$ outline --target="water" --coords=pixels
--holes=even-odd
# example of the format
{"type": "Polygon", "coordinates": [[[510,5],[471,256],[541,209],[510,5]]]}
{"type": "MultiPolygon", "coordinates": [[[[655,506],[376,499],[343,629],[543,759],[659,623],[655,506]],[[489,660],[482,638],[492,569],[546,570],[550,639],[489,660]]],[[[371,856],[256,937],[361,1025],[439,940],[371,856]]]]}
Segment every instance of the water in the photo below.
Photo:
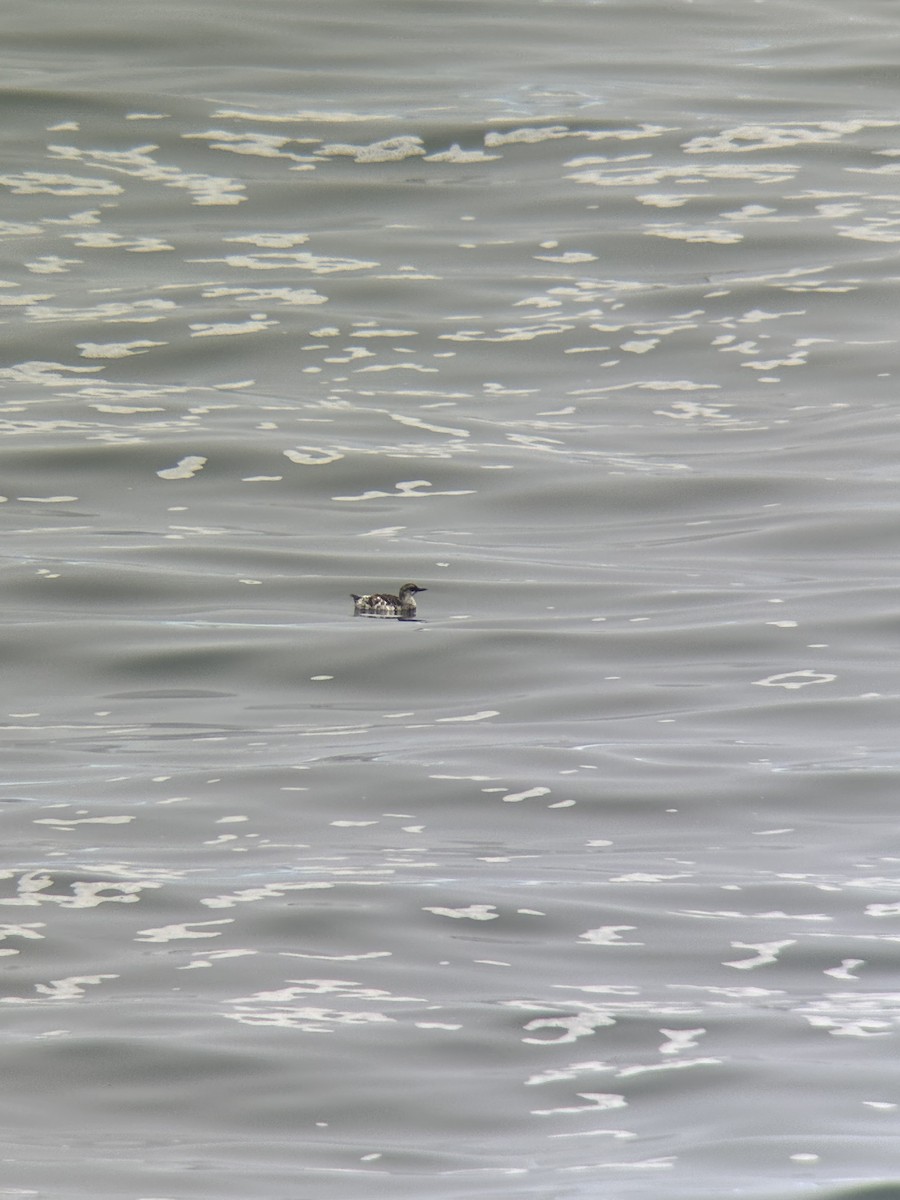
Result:
{"type": "Polygon", "coordinates": [[[896,271],[898,154],[893,8],[881,3],[492,3],[115,6],[8,4],[0,186],[2,635],[4,668],[3,1071],[7,1084],[0,1195],[130,1200],[347,1200],[362,1193],[413,1198],[885,1197],[896,1193],[898,857],[896,846],[896,271]],[[353,618],[350,592],[393,590],[409,579],[426,588],[415,623],[353,618]]]}

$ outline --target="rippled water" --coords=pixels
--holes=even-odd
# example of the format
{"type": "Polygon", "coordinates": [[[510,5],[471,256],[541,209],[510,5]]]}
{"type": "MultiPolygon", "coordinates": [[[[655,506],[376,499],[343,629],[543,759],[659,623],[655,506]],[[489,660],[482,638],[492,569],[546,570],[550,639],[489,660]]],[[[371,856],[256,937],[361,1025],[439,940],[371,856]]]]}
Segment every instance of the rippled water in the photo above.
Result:
{"type": "Polygon", "coordinates": [[[2,919],[4,1112],[0,1196],[167,1200],[535,1197],[893,1197],[897,1188],[898,862],[896,246],[900,238],[894,8],[882,1],[785,3],[413,3],[64,5],[7,5],[0,189],[2,649],[5,672],[2,919]],[[416,622],[353,618],[351,593],[395,589],[408,579],[425,588],[416,622]]]}

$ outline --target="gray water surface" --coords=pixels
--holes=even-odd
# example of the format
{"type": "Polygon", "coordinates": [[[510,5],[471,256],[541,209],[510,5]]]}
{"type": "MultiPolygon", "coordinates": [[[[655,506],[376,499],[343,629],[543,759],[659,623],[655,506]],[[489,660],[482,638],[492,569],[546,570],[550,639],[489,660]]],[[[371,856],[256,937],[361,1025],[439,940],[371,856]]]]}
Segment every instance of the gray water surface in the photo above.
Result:
{"type": "Polygon", "coordinates": [[[900,214],[895,11],[879,0],[764,3],[381,2],[119,5],[12,1],[5,12],[0,233],[0,452],[4,782],[2,1122],[0,1195],[76,1200],[415,1200],[865,1197],[897,1189],[900,849],[897,840],[897,254],[900,214]],[[353,618],[350,593],[395,589],[409,579],[424,587],[417,622],[353,618]]]}

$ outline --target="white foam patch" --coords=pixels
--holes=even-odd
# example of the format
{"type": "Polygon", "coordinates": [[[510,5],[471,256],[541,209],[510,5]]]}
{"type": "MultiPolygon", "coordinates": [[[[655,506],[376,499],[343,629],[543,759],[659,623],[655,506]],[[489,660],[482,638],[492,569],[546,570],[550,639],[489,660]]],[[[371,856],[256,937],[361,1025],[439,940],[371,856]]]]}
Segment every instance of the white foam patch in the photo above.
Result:
{"type": "Polygon", "coordinates": [[[352,157],[356,163],[379,163],[401,161],[411,157],[424,156],[426,152],[421,138],[413,135],[402,135],[365,145],[359,145],[343,143],[334,143],[321,146],[316,150],[316,157],[352,157]]]}
{"type": "Polygon", "coordinates": [[[614,946],[641,946],[645,943],[632,941],[624,941],[621,937],[621,932],[629,932],[637,928],[629,925],[622,926],[604,926],[589,930],[579,935],[579,939],[593,945],[614,946]]]}
{"type": "Polygon", "coordinates": [[[543,261],[567,265],[581,264],[588,262],[598,261],[597,256],[586,252],[569,251],[556,255],[535,255],[534,258],[538,261],[543,261]]]}
{"type": "Polygon", "coordinates": [[[84,996],[86,987],[98,985],[105,981],[120,978],[115,974],[99,974],[91,976],[73,976],[57,980],[53,980],[46,984],[35,984],[35,990],[42,996],[50,1000],[71,1000],[78,999],[84,996]]]}
{"type": "Polygon", "coordinates": [[[439,373],[439,369],[434,367],[427,367],[416,363],[402,362],[403,363],[383,364],[377,364],[359,368],[358,373],[384,373],[392,371],[411,371],[426,374],[434,374],[439,373]]]}
{"type": "Polygon", "coordinates": [[[123,250],[133,253],[145,253],[165,251],[173,251],[175,247],[162,239],[148,236],[128,237],[111,232],[93,230],[66,235],[78,248],[123,250]]]}
{"type": "Polygon", "coordinates": [[[844,121],[824,121],[804,125],[798,122],[786,122],[778,125],[746,124],[726,129],[715,135],[696,136],[683,144],[682,149],[687,153],[695,154],[712,153],[743,153],[838,141],[846,135],[852,135],[869,128],[895,128],[899,122],[891,120],[868,120],[853,119],[844,121]]]}
{"type": "Polygon", "coordinates": [[[181,134],[182,138],[206,141],[210,149],[263,158],[282,158],[297,162],[307,161],[308,157],[284,149],[296,140],[288,136],[256,132],[252,133],[239,133],[223,130],[209,130],[202,132],[181,134]]]}
{"type": "Polygon", "coordinates": [[[371,490],[358,495],[350,496],[333,496],[332,500],[339,502],[356,502],[392,496],[399,496],[405,498],[425,498],[435,496],[454,496],[475,494],[474,489],[463,489],[439,491],[423,491],[419,489],[432,487],[431,481],[419,480],[413,481],[401,481],[396,484],[396,492],[392,493],[379,490],[371,490]]]}
{"type": "Polygon", "coordinates": [[[835,674],[820,672],[809,669],[804,669],[796,671],[778,674],[753,682],[757,686],[780,687],[790,690],[794,690],[813,685],[833,682],[837,678],[835,674]]]}
{"type": "MultiPolygon", "coordinates": [[[[34,260],[25,262],[24,267],[33,274],[44,275],[69,273],[71,266],[80,265],[83,260],[63,258],[56,255],[44,255],[34,260]]],[[[0,240],[40,234],[42,230],[37,226],[16,225],[0,221],[0,240]]],[[[14,303],[26,308],[28,302],[16,297],[0,297],[0,304],[14,303]]],[[[16,286],[6,282],[0,282],[0,287],[11,287],[16,286]]],[[[41,299],[50,298],[45,295],[41,299]]]]}
{"type": "Polygon", "coordinates": [[[0,942],[9,937],[20,937],[29,940],[42,940],[47,936],[37,931],[46,928],[46,922],[30,922],[21,924],[0,924],[0,942]]]}
{"type": "Polygon", "coordinates": [[[344,455],[336,451],[310,446],[303,446],[283,451],[284,456],[297,465],[326,465],[343,459],[344,455]]]}
{"type": "Polygon", "coordinates": [[[17,496],[18,500],[22,502],[51,504],[68,503],[77,501],[78,497],[70,495],[61,495],[41,497],[35,496],[23,496],[17,496]]]}
{"type": "Polygon", "coordinates": [[[483,150],[479,149],[469,150],[463,150],[456,142],[448,150],[425,156],[424,162],[441,162],[459,164],[477,163],[490,161],[500,158],[501,156],[488,154],[483,150]]]}
{"type": "Polygon", "coordinates": [[[136,819],[131,815],[111,815],[103,817],[90,817],[70,819],[54,818],[43,818],[35,819],[34,823],[49,825],[59,829],[71,829],[78,825],[95,824],[117,825],[130,823],[136,819]]]}
{"type": "Polygon", "coordinates": [[[174,301],[153,298],[134,301],[111,301],[84,308],[68,308],[44,304],[41,297],[37,297],[28,312],[29,318],[38,322],[58,322],[69,323],[80,322],[127,323],[131,324],[156,322],[168,316],[178,307],[174,301]]]}
{"type": "Polygon", "coordinates": [[[681,207],[691,200],[695,200],[703,197],[697,193],[648,193],[634,196],[638,202],[650,207],[663,208],[672,208],[681,207]]]}
{"type": "Polygon", "coordinates": [[[743,241],[744,235],[738,231],[718,228],[693,228],[670,224],[657,224],[647,226],[643,231],[646,235],[682,241],[693,244],[708,243],[722,245],[736,244],[743,241]]]}
{"type": "Polygon", "coordinates": [[[229,925],[233,923],[234,918],[224,918],[219,920],[200,922],[189,922],[139,930],[134,940],[142,942],[158,944],[165,943],[176,940],[220,937],[224,930],[213,929],[209,927],[229,925]]]}
{"type": "Polygon", "coordinates": [[[501,915],[496,912],[494,905],[483,905],[473,904],[463,908],[429,907],[424,907],[423,911],[453,919],[465,919],[479,921],[486,921],[496,919],[501,915]]]}
{"type": "Polygon", "coordinates": [[[242,889],[230,894],[226,894],[201,899],[200,903],[209,908],[216,909],[231,908],[240,903],[246,903],[275,898],[280,898],[287,892],[306,890],[328,890],[334,887],[333,883],[325,881],[311,881],[294,884],[287,883],[265,884],[258,887],[242,889]]]}
{"type": "Polygon", "coordinates": [[[436,718],[436,723],[456,723],[475,722],[489,719],[499,715],[499,711],[495,710],[485,710],[461,716],[436,718]]]}
{"type": "Polygon", "coordinates": [[[168,480],[182,480],[191,478],[201,470],[208,461],[206,457],[198,456],[185,456],[174,467],[162,469],[155,473],[161,478],[168,480]]]}
{"type": "Polygon", "coordinates": [[[259,288],[227,286],[220,285],[204,289],[202,294],[204,299],[217,299],[234,297],[245,303],[253,304],[276,303],[293,307],[313,306],[327,303],[328,298],[311,288],[299,288],[281,287],[259,288]]]}
{"type": "MultiPolygon", "coordinates": [[[[247,198],[244,183],[225,177],[208,176],[195,171],[185,171],[175,164],[163,164],[156,161],[152,153],[160,148],[152,143],[121,151],[91,150],[68,145],[52,145],[47,148],[54,157],[70,161],[84,162],[88,165],[168,187],[188,191],[194,204],[204,206],[240,204],[247,198]]],[[[123,188],[108,181],[102,181],[108,190],[97,192],[72,191],[55,194],[120,194],[123,188]]]]}
{"type": "Polygon", "coordinates": [[[390,414],[392,420],[403,425],[431,432],[459,437],[470,437],[470,432],[465,429],[454,427],[446,427],[427,422],[417,417],[394,414],[390,414]]]}
{"type": "Polygon", "coordinates": [[[307,252],[285,253],[268,252],[256,254],[232,255],[216,258],[201,258],[185,260],[194,263],[221,263],[235,268],[253,270],[304,270],[321,275],[343,272],[374,269],[380,266],[378,262],[318,255],[307,252]]]}
{"type": "Polygon", "coordinates": [[[199,323],[189,325],[192,338],[206,337],[237,336],[258,332],[275,326],[280,323],[273,319],[268,319],[262,315],[255,318],[251,318],[244,322],[221,322],[213,324],[199,323]]]}
{"type": "Polygon", "coordinates": [[[648,155],[613,160],[597,157],[585,157],[573,160],[565,165],[578,169],[565,177],[576,183],[604,187],[655,187],[671,179],[677,184],[701,184],[708,180],[734,180],[764,184],[788,182],[795,178],[800,169],[799,164],[781,163],[764,163],[740,164],[725,162],[699,167],[695,164],[674,167],[652,166],[641,167],[616,165],[639,158],[647,159],[648,155]]]}
{"type": "Polygon", "coordinates": [[[13,195],[28,195],[47,194],[57,196],[118,196],[125,190],[119,185],[107,179],[83,177],[34,171],[26,171],[18,174],[0,175],[0,186],[7,187],[13,195]]]}
{"type": "Polygon", "coordinates": [[[168,343],[146,340],[123,343],[77,343],[81,356],[85,358],[116,359],[128,357],[144,353],[153,348],[165,345],[168,343]]]}
{"type": "MultiPolygon", "coordinates": [[[[29,224],[18,222],[0,221],[0,239],[39,235],[42,231],[40,224],[29,224]]],[[[60,259],[55,256],[43,256],[37,263],[74,263],[80,260],[66,260],[60,259]]],[[[27,268],[35,273],[52,273],[53,266],[42,272],[36,263],[26,263],[27,268]]],[[[10,287],[15,285],[4,281],[0,286],[10,287]]]]}
{"type": "Polygon", "coordinates": [[[787,940],[753,944],[738,942],[731,942],[731,946],[736,949],[749,949],[757,952],[754,957],[740,960],[726,961],[723,965],[742,970],[747,970],[776,963],[781,951],[797,943],[795,938],[787,940]]]}
{"type": "Polygon", "coordinates": [[[509,793],[502,798],[506,802],[517,802],[550,794],[551,790],[549,787],[542,786],[538,786],[518,793],[509,793]]]}

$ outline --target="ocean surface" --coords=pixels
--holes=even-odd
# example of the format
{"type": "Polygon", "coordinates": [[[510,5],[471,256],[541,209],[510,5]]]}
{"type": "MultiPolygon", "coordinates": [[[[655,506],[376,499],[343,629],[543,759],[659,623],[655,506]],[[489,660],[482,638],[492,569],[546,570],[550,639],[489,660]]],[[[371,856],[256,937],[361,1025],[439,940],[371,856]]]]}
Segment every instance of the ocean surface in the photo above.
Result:
{"type": "Polygon", "coordinates": [[[3,668],[0,911],[0,1198],[51,1200],[802,1200],[900,1197],[900,713],[898,679],[900,144],[898,9],[893,0],[262,0],[259,4],[10,0],[4,5],[0,139],[0,634],[3,668]],[[354,617],[351,592],[394,591],[406,580],[425,588],[415,622],[354,617]]]}

